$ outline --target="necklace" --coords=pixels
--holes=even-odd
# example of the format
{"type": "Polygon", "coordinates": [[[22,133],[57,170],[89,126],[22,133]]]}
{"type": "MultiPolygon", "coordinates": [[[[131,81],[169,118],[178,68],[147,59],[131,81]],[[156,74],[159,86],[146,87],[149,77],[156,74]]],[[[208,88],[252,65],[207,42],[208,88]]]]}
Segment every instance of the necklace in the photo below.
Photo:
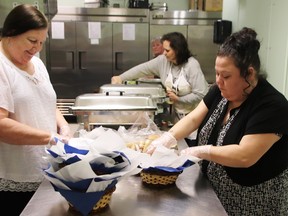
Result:
{"type": "Polygon", "coordinates": [[[30,77],[26,75],[25,76],[25,77],[36,85],[37,85],[41,82],[40,81],[38,78],[34,77],[30,77]]]}

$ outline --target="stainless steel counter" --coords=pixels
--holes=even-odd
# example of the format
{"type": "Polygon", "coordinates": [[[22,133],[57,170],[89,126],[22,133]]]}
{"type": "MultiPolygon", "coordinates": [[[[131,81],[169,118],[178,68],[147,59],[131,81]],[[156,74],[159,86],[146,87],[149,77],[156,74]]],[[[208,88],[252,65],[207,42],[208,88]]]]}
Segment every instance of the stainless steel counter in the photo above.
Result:
{"type": "MultiPolygon", "coordinates": [[[[116,190],[112,195],[110,206],[102,212],[97,214],[101,216],[176,216],[223,216],[227,215],[216,195],[208,182],[202,175],[197,164],[186,169],[178,178],[175,186],[170,186],[166,188],[153,188],[143,185],[140,176],[131,176],[125,179],[122,179],[116,186],[116,190]]],[[[68,211],[68,203],[59,193],[54,191],[54,190],[48,181],[44,181],[34,195],[20,216],[76,216],[72,212],[68,211]]]]}

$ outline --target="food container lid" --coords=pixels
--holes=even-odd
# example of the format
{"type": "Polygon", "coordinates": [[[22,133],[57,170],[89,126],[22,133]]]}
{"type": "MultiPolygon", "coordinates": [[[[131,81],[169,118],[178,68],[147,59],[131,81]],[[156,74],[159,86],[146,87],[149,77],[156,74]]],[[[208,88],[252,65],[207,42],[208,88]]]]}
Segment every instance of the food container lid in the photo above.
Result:
{"type": "Polygon", "coordinates": [[[152,98],[164,98],[166,97],[166,93],[161,84],[155,83],[140,83],[136,84],[106,84],[101,86],[99,91],[100,93],[113,92],[121,92],[123,95],[128,94],[150,94],[152,98]]]}
{"type": "Polygon", "coordinates": [[[136,81],[139,83],[151,83],[158,84],[156,83],[161,84],[162,83],[160,78],[147,78],[143,77],[141,78],[140,78],[136,81]]]}

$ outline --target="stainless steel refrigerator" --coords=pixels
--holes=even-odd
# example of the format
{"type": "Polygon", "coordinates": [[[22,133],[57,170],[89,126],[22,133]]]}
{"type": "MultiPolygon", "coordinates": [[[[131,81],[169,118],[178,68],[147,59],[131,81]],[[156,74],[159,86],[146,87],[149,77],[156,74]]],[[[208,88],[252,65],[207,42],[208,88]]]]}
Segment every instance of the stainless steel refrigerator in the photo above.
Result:
{"type": "Polygon", "coordinates": [[[49,70],[51,81],[56,91],[58,98],[58,106],[64,115],[69,115],[68,107],[72,105],[78,95],[86,93],[98,92],[99,87],[110,82],[113,75],[118,75],[128,69],[149,59],[149,22],[149,10],[143,9],[103,8],[63,8],[59,7],[57,15],[52,19],[48,44],[47,61],[47,65],[49,70]]]}

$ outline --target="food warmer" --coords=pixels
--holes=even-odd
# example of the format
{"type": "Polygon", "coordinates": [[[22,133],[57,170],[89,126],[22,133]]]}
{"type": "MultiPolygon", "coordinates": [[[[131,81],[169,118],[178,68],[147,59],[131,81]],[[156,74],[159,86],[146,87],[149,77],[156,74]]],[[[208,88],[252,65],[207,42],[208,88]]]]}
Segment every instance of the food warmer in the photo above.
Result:
{"type": "Polygon", "coordinates": [[[152,120],[154,116],[157,111],[157,105],[149,94],[117,94],[95,93],[89,93],[87,94],[83,94],[76,97],[75,104],[69,108],[70,112],[77,116],[77,122],[84,125],[84,130],[85,128],[88,132],[96,126],[103,126],[116,128],[121,125],[124,126],[130,126],[134,124],[137,119],[142,113],[146,112],[152,120]]]}
{"type": "Polygon", "coordinates": [[[135,94],[147,94],[151,95],[153,102],[156,103],[157,107],[157,114],[162,113],[163,113],[163,104],[165,103],[166,97],[166,93],[164,89],[161,84],[157,83],[140,83],[136,82],[136,84],[107,84],[101,86],[99,90],[100,93],[110,94],[114,94],[117,93],[122,95],[135,94]]]}

